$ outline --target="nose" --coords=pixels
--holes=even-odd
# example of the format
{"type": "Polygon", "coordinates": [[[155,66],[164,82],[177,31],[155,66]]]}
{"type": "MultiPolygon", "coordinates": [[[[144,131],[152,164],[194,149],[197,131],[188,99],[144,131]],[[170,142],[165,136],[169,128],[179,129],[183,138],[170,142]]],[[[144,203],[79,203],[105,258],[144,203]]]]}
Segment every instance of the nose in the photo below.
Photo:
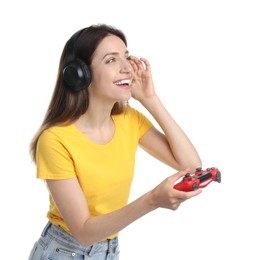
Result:
{"type": "Polygon", "coordinates": [[[121,73],[131,73],[132,71],[133,70],[129,60],[122,60],[121,65],[121,73]]]}

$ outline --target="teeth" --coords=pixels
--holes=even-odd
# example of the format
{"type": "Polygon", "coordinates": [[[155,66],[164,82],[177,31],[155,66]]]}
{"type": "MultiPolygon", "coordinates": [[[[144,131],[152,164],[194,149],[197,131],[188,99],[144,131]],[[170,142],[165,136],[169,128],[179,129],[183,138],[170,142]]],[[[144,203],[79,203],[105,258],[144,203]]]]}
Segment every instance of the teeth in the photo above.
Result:
{"type": "Polygon", "coordinates": [[[122,80],[114,83],[116,84],[114,85],[124,85],[125,84],[129,85],[130,84],[130,80],[122,80]]]}

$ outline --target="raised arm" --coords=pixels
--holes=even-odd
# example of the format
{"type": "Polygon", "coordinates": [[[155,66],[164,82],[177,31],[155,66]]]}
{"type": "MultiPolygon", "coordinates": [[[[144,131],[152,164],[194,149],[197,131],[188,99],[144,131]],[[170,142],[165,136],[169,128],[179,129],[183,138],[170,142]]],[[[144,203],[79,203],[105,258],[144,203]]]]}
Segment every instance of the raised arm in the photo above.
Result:
{"type": "Polygon", "coordinates": [[[181,170],[189,167],[191,171],[195,171],[196,167],[201,167],[201,160],[195,148],[187,136],[167,110],[154,90],[154,86],[152,78],[150,65],[148,61],[143,58],[139,59],[131,55],[131,61],[135,74],[134,82],[133,83],[132,96],[137,100],[145,107],[158,123],[162,129],[163,133],[153,127],[140,139],[140,146],[145,150],[158,159],[177,170],[181,170]]]}

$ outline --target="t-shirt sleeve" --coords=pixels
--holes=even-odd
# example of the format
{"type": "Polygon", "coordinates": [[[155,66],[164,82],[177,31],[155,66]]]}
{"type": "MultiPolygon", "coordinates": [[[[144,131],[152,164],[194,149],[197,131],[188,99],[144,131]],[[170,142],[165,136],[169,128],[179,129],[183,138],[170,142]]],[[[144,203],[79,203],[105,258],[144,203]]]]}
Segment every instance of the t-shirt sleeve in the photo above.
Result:
{"type": "Polygon", "coordinates": [[[137,110],[133,108],[129,107],[128,109],[130,110],[131,117],[135,117],[138,123],[139,135],[139,139],[153,126],[152,122],[142,113],[137,110]]]}
{"type": "Polygon", "coordinates": [[[49,130],[45,130],[41,135],[38,141],[37,146],[36,156],[37,172],[37,177],[44,179],[65,179],[77,177],[76,176],[73,162],[71,157],[60,138],[49,130]]]}

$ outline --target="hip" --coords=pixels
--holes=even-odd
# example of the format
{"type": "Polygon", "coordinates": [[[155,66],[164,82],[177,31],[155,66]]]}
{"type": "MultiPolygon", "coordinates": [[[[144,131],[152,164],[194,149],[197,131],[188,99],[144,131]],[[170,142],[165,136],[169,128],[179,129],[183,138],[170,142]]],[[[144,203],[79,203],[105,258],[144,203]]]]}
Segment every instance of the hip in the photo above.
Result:
{"type": "Polygon", "coordinates": [[[61,228],[52,224],[51,222],[48,222],[43,231],[41,236],[35,244],[30,254],[29,260],[39,260],[37,259],[46,260],[50,259],[57,260],[66,260],[70,259],[75,260],[83,259],[96,260],[119,260],[119,242],[117,237],[99,242],[91,246],[86,246],[82,245],[75,240],[72,236],[61,228]]]}

